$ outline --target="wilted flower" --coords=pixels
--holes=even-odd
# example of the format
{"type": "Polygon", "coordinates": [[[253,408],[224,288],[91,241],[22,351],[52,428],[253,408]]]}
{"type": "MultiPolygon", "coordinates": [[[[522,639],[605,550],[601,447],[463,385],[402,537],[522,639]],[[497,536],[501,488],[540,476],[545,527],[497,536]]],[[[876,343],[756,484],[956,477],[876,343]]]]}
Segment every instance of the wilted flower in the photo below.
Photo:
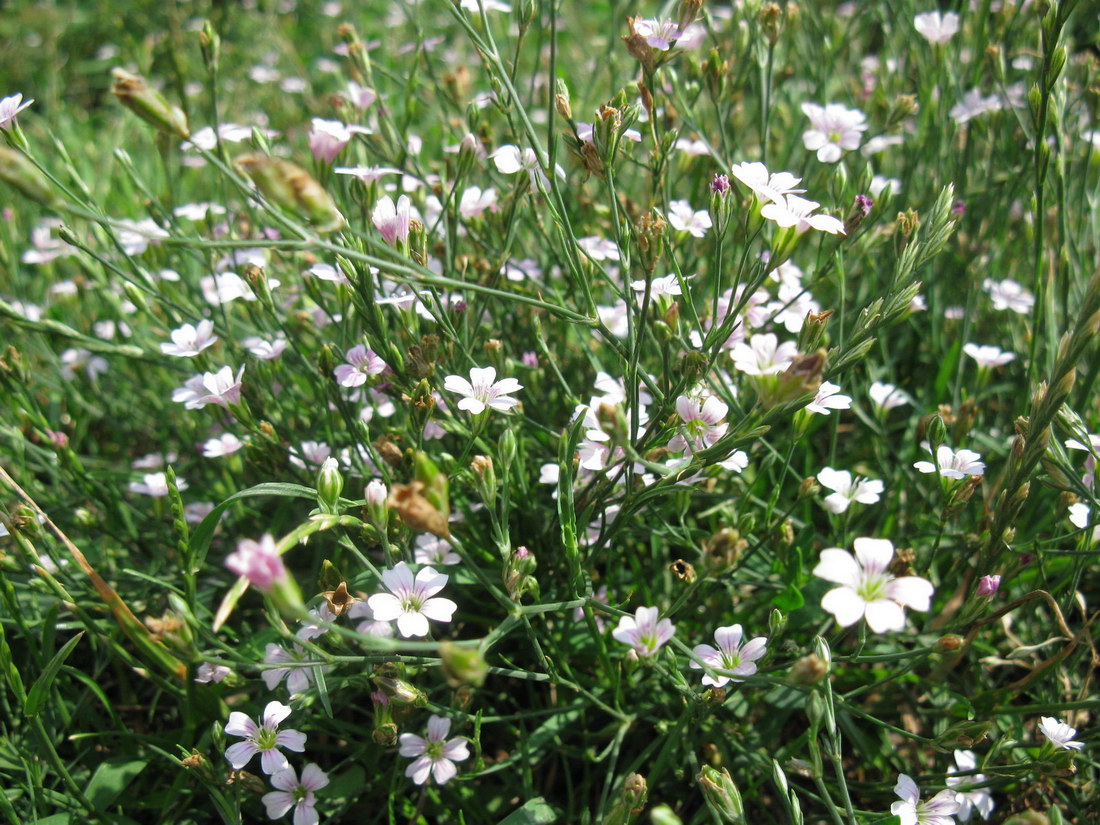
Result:
{"type": "Polygon", "coordinates": [[[840,471],[825,466],[816,476],[817,481],[821,486],[834,491],[825,498],[823,503],[826,509],[835,514],[844,513],[853,502],[869,504],[878,502],[885,486],[881,480],[866,479],[857,477],[854,481],[849,471],[840,471]]]}
{"type": "Polygon", "coordinates": [[[314,792],[327,786],[329,782],[327,775],[314,763],[309,763],[304,767],[300,781],[293,767],[289,766],[275,773],[271,778],[271,785],[278,790],[264,794],[261,799],[269,819],[278,819],[294,808],[293,825],[317,825],[319,817],[315,807],[316,801],[314,792]]]}
{"type": "Polygon", "coordinates": [[[1085,742],[1073,741],[1077,733],[1076,729],[1053,717],[1041,717],[1039,729],[1052,745],[1059,749],[1070,750],[1079,750],[1085,748],[1085,742]]]}
{"type": "Polygon", "coordinates": [[[922,612],[929,610],[933,587],[929,582],[919,577],[911,576],[897,578],[887,570],[894,556],[894,549],[890,540],[862,537],[854,540],[855,558],[846,550],[835,548],[823,550],[819,562],[813,571],[814,575],[840,585],[826,593],[822,600],[822,608],[833,614],[841,627],[848,627],[865,617],[869,628],[876,633],[903,629],[905,623],[903,605],[922,612]]]}
{"type": "Polygon", "coordinates": [[[948,789],[941,791],[928,801],[921,801],[919,789],[915,782],[907,775],[900,774],[894,791],[901,801],[892,803],[891,813],[900,819],[900,825],[953,825],[953,815],[959,811],[960,806],[956,799],[956,793],[948,789]]]}
{"type": "MultiPolygon", "coordinates": [[[[701,644],[694,647],[693,654],[715,670],[730,671],[741,676],[750,676],[757,672],[756,661],[766,654],[767,637],[757,637],[742,645],[743,632],[741,625],[736,624],[726,627],[719,627],[715,632],[716,648],[706,644],[701,644]]],[[[705,674],[702,680],[703,684],[721,688],[730,681],[741,681],[737,678],[722,674],[715,677],[705,674]]],[[[702,665],[693,660],[689,665],[694,669],[702,669],[702,665]]]]}
{"type": "Polygon", "coordinates": [[[405,775],[411,778],[416,785],[424,785],[431,774],[437,784],[445,784],[457,774],[457,769],[454,763],[463,761],[470,757],[466,739],[462,737],[457,737],[447,740],[451,724],[450,719],[432,714],[429,719],[426,739],[412,733],[405,733],[400,736],[400,756],[415,759],[406,769],[405,775]]]}
{"type": "Polygon", "coordinates": [[[414,576],[406,562],[398,562],[394,568],[382,572],[383,585],[391,592],[372,595],[367,601],[377,621],[396,621],[401,635],[405,637],[427,636],[429,629],[428,621],[449,622],[458,606],[452,600],[434,596],[446,586],[449,576],[438,573],[431,567],[424,567],[414,576]]]}
{"type": "Polygon", "coordinates": [[[612,636],[617,640],[632,647],[640,657],[652,657],[674,634],[674,626],[668,618],[658,621],[659,611],[657,607],[643,607],[637,609],[634,617],[622,616],[616,629],[612,632],[612,636]]]}
{"type": "Polygon", "coordinates": [[[500,411],[506,411],[517,405],[519,401],[509,396],[523,388],[516,378],[506,378],[496,382],[496,369],[492,366],[484,368],[472,367],[469,380],[457,375],[450,375],[445,378],[444,389],[464,396],[457,404],[458,408],[476,415],[484,411],[487,407],[500,411]]]}
{"type": "Polygon", "coordinates": [[[844,152],[857,149],[862,139],[862,134],[868,127],[865,116],[862,111],[846,108],[839,104],[828,104],[823,107],[817,104],[805,102],[801,105],[802,112],[810,119],[811,128],[803,132],[803,143],[807,150],[816,152],[818,160],[824,163],[836,163],[844,152]]]}
{"type": "Polygon", "coordinates": [[[296,730],[279,731],[279,725],[291,714],[291,708],[277,701],[272,701],[265,707],[260,725],[242,712],[232,712],[224,728],[226,734],[242,737],[246,740],[230,746],[225,753],[225,757],[236,770],[244,768],[256,753],[261,754],[261,766],[263,771],[270,775],[289,767],[289,762],[278,748],[284,748],[297,752],[304,751],[306,735],[296,730]]]}
{"type": "MultiPolygon", "coordinates": [[[[940,475],[952,479],[962,479],[969,475],[984,475],[985,466],[979,453],[965,449],[954,450],[948,446],[941,444],[937,449],[935,456],[940,475]]],[[[937,468],[931,461],[918,461],[913,465],[919,472],[928,474],[936,472],[937,468]]],[[[930,445],[926,442],[921,442],[924,449],[931,451],[930,445]]]]}

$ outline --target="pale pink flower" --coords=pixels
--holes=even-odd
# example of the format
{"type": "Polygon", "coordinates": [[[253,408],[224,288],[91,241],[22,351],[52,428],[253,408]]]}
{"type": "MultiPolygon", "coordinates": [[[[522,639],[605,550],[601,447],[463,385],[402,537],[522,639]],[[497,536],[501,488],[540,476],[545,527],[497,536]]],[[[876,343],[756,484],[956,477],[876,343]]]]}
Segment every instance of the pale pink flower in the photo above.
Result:
{"type": "Polygon", "coordinates": [[[315,792],[327,786],[329,782],[327,775],[314,763],[309,763],[304,767],[300,781],[293,767],[289,766],[275,773],[271,778],[271,785],[278,790],[264,794],[261,799],[269,819],[277,819],[283,816],[293,808],[294,812],[292,821],[293,825],[319,825],[319,816],[315,808],[316,803],[315,792]]]}
{"type": "Polygon", "coordinates": [[[814,400],[805,407],[807,411],[818,414],[829,415],[832,409],[841,410],[850,408],[852,401],[851,397],[841,394],[839,386],[830,382],[823,382],[820,386],[814,400]]]}
{"type": "Polygon", "coordinates": [[[680,431],[668,442],[668,449],[674,452],[705,450],[719,440],[726,433],[728,426],[723,420],[728,412],[728,406],[717,397],[710,394],[704,398],[692,398],[682,394],[676,401],[676,409],[681,421],[680,431]]]}
{"type": "Polygon", "coordinates": [[[403,174],[401,170],[396,168],[377,166],[356,166],[354,167],[334,167],[333,172],[337,174],[346,175],[355,177],[365,184],[369,184],[380,179],[385,176],[397,174],[403,174]]]}
{"type": "Polygon", "coordinates": [[[620,251],[615,241],[595,236],[587,236],[577,239],[577,244],[595,261],[613,260],[617,262],[620,258],[620,251]]]}
{"type": "Polygon", "coordinates": [[[427,636],[429,629],[429,620],[449,623],[458,605],[449,599],[434,596],[446,586],[449,576],[438,573],[431,567],[424,567],[414,576],[406,562],[399,562],[391,569],[382,572],[383,585],[391,592],[372,595],[367,600],[376,621],[396,621],[402,637],[427,636]]]}
{"type": "Polygon", "coordinates": [[[397,242],[406,243],[409,235],[411,215],[411,203],[407,195],[401,195],[398,199],[396,207],[391,197],[387,195],[378,200],[372,213],[372,222],[387,244],[395,246],[397,242]]]}
{"type": "Polygon", "coordinates": [[[820,204],[789,193],[783,199],[764,204],[760,211],[763,217],[776,223],[781,228],[796,227],[796,234],[802,234],[810,228],[830,234],[844,234],[844,223],[836,217],[822,214],[813,214],[820,204]]]}
{"type": "MultiPolygon", "coordinates": [[[[995,806],[991,793],[987,788],[977,788],[970,791],[955,791],[955,800],[959,805],[958,818],[960,822],[967,822],[974,811],[978,812],[982,819],[988,820],[995,806]]],[[[979,773],[970,773],[978,768],[976,755],[970,750],[956,750],[954,753],[955,769],[950,770],[944,782],[952,788],[962,785],[980,785],[986,781],[986,777],[979,773]],[[958,772],[964,772],[970,774],[964,777],[949,775],[958,772]]]]}
{"type": "Polygon", "coordinates": [[[707,230],[712,227],[712,220],[707,210],[694,210],[687,200],[677,200],[669,203],[668,220],[669,224],[677,231],[685,231],[697,238],[701,238],[705,236],[707,230]]]}
{"type": "Polygon", "coordinates": [[[366,601],[358,601],[349,608],[347,614],[350,620],[362,619],[356,626],[356,632],[362,635],[384,638],[391,638],[394,634],[393,626],[390,622],[378,620],[375,616],[374,612],[366,601]]]}
{"type": "Polygon", "coordinates": [[[445,378],[444,385],[445,390],[458,393],[464,396],[457,404],[458,408],[476,415],[484,411],[487,407],[499,411],[508,411],[520,402],[509,395],[523,388],[516,378],[506,378],[496,382],[496,369],[492,366],[484,368],[472,367],[469,380],[457,375],[450,375],[445,378]]]}
{"type": "Polygon", "coordinates": [[[1085,742],[1072,741],[1077,733],[1076,729],[1053,717],[1041,717],[1039,728],[1043,735],[1058,749],[1071,750],[1082,750],[1085,746],[1085,742]]]}
{"type": "Polygon", "coordinates": [[[430,775],[438,785],[445,784],[457,775],[455,763],[466,760],[470,755],[465,737],[457,737],[447,740],[451,725],[450,719],[432,714],[429,719],[427,727],[427,739],[411,733],[401,734],[399,741],[399,756],[415,759],[406,769],[405,775],[418,785],[426,784],[430,775]]]}
{"type": "Polygon", "coordinates": [[[387,369],[387,365],[373,350],[369,349],[363,343],[348,350],[345,355],[347,362],[334,367],[334,374],[339,384],[345,387],[356,387],[361,386],[367,382],[369,376],[381,375],[387,369]]]}
{"type": "MultiPolygon", "coordinates": [[[[963,449],[956,451],[946,445],[941,444],[937,449],[935,456],[940,475],[944,477],[958,480],[970,475],[984,475],[985,467],[979,454],[971,450],[963,449]]],[[[936,472],[937,467],[931,461],[918,461],[913,465],[919,472],[927,474],[936,472]]],[[[921,442],[924,449],[931,451],[930,445],[926,442],[921,442]]]]}
{"type": "MultiPolygon", "coordinates": [[[[757,672],[756,661],[766,654],[767,637],[757,637],[742,645],[743,631],[740,623],[730,626],[717,628],[714,636],[718,648],[705,644],[696,645],[693,649],[694,655],[715,670],[728,671],[741,676],[751,676],[757,672]]],[[[705,674],[702,679],[703,684],[721,688],[731,681],[743,681],[735,676],[721,674],[716,677],[705,674]]],[[[702,665],[692,659],[690,666],[694,669],[703,669],[702,665]]]]}
{"type": "Polygon", "coordinates": [[[265,648],[264,664],[285,664],[285,667],[269,668],[262,670],[261,677],[269,690],[274,690],[284,678],[291,698],[303,692],[309,687],[313,677],[312,666],[303,664],[310,659],[309,653],[296,643],[291,651],[275,643],[268,643],[265,648]]]}
{"type": "Polygon", "coordinates": [[[994,310],[1008,310],[1021,314],[1030,314],[1035,302],[1033,294],[1016,281],[1011,279],[996,281],[986,278],[982,284],[982,288],[991,296],[994,310]]]}
{"type": "Polygon", "coordinates": [[[643,38],[649,47],[662,51],[668,51],[673,47],[673,43],[682,36],[682,32],[675,21],[654,19],[639,19],[634,22],[634,32],[643,38]]]}
{"type": "Polygon", "coordinates": [[[170,333],[171,342],[160,343],[160,348],[163,354],[181,357],[195,357],[218,341],[218,336],[213,334],[213,322],[209,320],[201,320],[197,325],[185,324],[170,333]]]}
{"type": "Polygon", "coordinates": [[[674,636],[674,626],[668,618],[658,621],[659,611],[657,607],[643,607],[637,607],[634,617],[622,616],[616,629],[612,631],[613,638],[632,647],[640,657],[651,657],[674,636]]]}
{"type": "Polygon", "coordinates": [[[68,348],[60,354],[61,376],[67,380],[72,380],[75,376],[76,371],[82,369],[91,380],[95,380],[99,375],[105,373],[108,369],[108,362],[103,357],[94,355],[91,351],[83,348],[68,348]]]}
{"type": "Polygon", "coordinates": [[[985,575],[980,580],[975,594],[979,597],[990,597],[996,594],[999,589],[1001,579],[1001,575],[985,575]]]}
{"type": "Polygon", "coordinates": [[[238,543],[236,551],[225,559],[226,567],[235,574],[247,578],[252,585],[264,592],[271,590],[275,585],[287,578],[287,572],[271,534],[265,534],[259,542],[244,538],[238,543]]]}
{"type": "Polygon", "coordinates": [[[370,107],[377,98],[377,94],[374,89],[362,86],[354,81],[348,81],[346,88],[345,98],[355,107],[361,109],[366,109],[370,107]]]}
{"type": "Polygon", "coordinates": [[[917,14],[914,19],[914,26],[921,35],[932,44],[941,45],[949,41],[959,30],[959,15],[952,12],[942,13],[938,11],[917,14]]]}
{"type": "Polygon", "coordinates": [[[256,336],[245,338],[242,343],[252,355],[262,360],[268,361],[278,359],[288,346],[288,340],[281,335],[270,341],[256,336]]]}
{"type": "Polygon", "coordinates": [[[749,375],[756,376],[774,375],[784,372],[790,365],[798,353],[797,344],[789,341],[779,344],[777,337],[771,333],[753,335],[748,342],[735,345],[731,353],[735,368],[749,375]]]}
{"type": "Polygon", "coordinates": [[[210,404],[226,407],[240,402],[241,380],[244,370],[243,365],[234,377],[231,367],[225,366],[216,373],[207,372],[192,377],[183,386],[173,391],[172,400],[178,403],[183,403],[186,409],[200,409],[210,404]]]}
{"type": "Polygon", "coordinates": [[[845,512],[854,501],[863,504],[872,504],[878,502],[884,490],[883,481],[858,477],[853,480],[850,471],[840,471],[825,466],[816,476],[818,484],[834,492],[825,497],[823,504],[828,511],[837,514],[845,512]]]}
{"type": "Polygon", "coordinates": [[[311,152],[315,158],[327,163],[333,162],[335,158],[347,145],[356,133],[370,133],[368,129],[358,126],[349,126],[339,121],[312,118],[312,127],[309,133],[309,143],[311,152]]]}
{"type": "Polygon", "coordinates": [[[245,442],[232,433],[225,433],[220,436],[209,439],[203,443],[201,450],[203,457],[210,458],[215,458],[228,456],[240,450],[245,446],[245,442]]]}
{"type": "Polygon", "coordinates": [[[965,93],[961,101],[949,110],[949,115],[958,125],[962,125],[987,112],[999,110],[1002,106],[1000,98],[995,95],[984,96],[979,88],[973,88],[965,93]]]}
{"type": "Polygon", "coordinates": [[[277,701],[267,703],[259,725],[243,712],[231,712],[224,729],[226,734],[242,737],[246,740],[230,746],[224,755],[235,770],[243,769],[257,752],[261,755],[261,767],[265,774],[273,774],[288,767],[289,762],[279,749],[284,748],[299,753],[305,750],[306,735],[296,730],[279,730],[279,725],[291,714],[291,708],[277,701]]]}
{"type": "Polygon", "coordinates": [[[960,807],[955,792],[948,789],[943,790],[927,801],[921,801],[919,789],[915,782],[907,775],[901,774],[894,789],[895,794],[902,800],[891,804],[891,813],[900,819],[900,825],[954,825],[953,815],[959,811],[960,807]]]}
{"type": "Polygon", "coordinates": [[[801,105],[802,112],[810,119],[811,128],[803,132],[803,143],[807,150],[816,152],[818,160],[824,163],[833,163],[838,162],[844,151],[857,150],[862,139],[862,134],[868,127],[865,116],[861,111],[847,108],[839,104],[828,104],[823,107],[817,104],[805,102],[801,105]]]}
{"type": "Polygon", "coordinates": [[[343,284],[350,284],[349,280],[340,269],[329,264],[321,262],[313,265],[304,272],[324,281],[343,284]]]}
{"type": "Polygon", "coordinates": [[[822,608],[833,615],[842,627],[849,627],[865,617],[869,628],[876,633],[903,629],[905,622],[903,606],[923,612],[929,610],[933,587],[927,580],[913,576],[897,578],[887,570],[894,556],[894,549],[890,540],[861,537],[854,540],[855,558],[846,550],[835,548],[823,550],[819,562],[813,570],[814,575],[840,585],[826,593],[821,602],[822,608]]]}
{"type": "MultiPolygon", "coordinates": [[[[136,493],[156,498],[166,497],[169,492],[166,474],[161,471],[144,475],[141,482],[131,482],[129,486],[130,491],[136,493]]],[[[178,490],[186,490],[189,486],[183,479],[177,478],[175,483],[178,490]]]]}
{"type": "Polygon", "coordinates": [[[458,211],[463,218],[472,219],[479,217],[486,210],[496,211],[497,191],[491,187],[484,189],[473,185],[464,190],[459,202],[458,211]]]}
{"type": "Polygon", "coordinates": [[[17,94],[0,99],[0,129],[6,130],[10,128],[14,122],[16,115],[34,103],[34,100],[28,100],[22,103],[22,93],[15,93],[17,94]]]}
{"type": "Polygon", "coordinates": [[[453,552],[452,545],[446,540],[430,534],[422,534],[417,537],[415,542],[414,557],[414,563],[428,565],[434,564],[449,565],[459,564],[461,560],[457,553],[453,552]]]}
{"type": "Polygon", "coordinates": [[[220,665],[216,665],[208,662],[204,662],[197,668],[194,681],[199,683],[206,684],[212,682],[219,683],[225,680],[232,672],[231,668],[220,665]]]}

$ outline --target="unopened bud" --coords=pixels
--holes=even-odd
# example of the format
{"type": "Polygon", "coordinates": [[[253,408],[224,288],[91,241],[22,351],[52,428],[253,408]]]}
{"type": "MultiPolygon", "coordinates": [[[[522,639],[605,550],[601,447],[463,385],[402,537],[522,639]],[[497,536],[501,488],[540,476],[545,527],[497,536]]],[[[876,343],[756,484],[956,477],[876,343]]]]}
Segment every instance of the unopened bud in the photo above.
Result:
{"type": "Polygon", "coordinates": [[[1001,575],[987,575],[980,579],[975,593],[979,597],[992,597],[998,592],[1001,582],[1001,575]]]}
{"type": "Polygon", "coordinates": [[[948,634],[938,639],[934,646],[936,651],[942,653],[958,651],[961,647],[964,641],[962,637],[955,634],[948,634]]]}
{"type": "Polygon", "coordinates": [[[376,676],[372,678],[378,689],[382,691],[390,703],[398,705],[408,705],[422,707],[427,703],[427,695],[421,690],[405,680],[388,676],[376,676]]]}
{"type": "Polygon", "coordinates": [[[178,107],[172,104],[157,90],[149,86],[145,78],[117,67],[111,71],[115,81],[112,90],[121,103],[141,118],[163,132],[187,139],[191,136],[186,114],[178,107]]]}
{"type": "Polygon", "coordinates": [[[792,681],[801,685],[811,685],[821,681],[827,675],[828,669],[826,664],[817,654],[808,654],[796,660],[792,665],[790,673],[792,681]]]}
{"type": "Polygon", "coordinates": [[[488,666],[481,654],[476,648],[462,647],[451,642],[445,641],[440,644],[439,653],[442,660],[442,666],[445,677],[449,686],[454,689],[464,685],[479,687],[483,685],[488,674],[488,666]]]}
{"type": "Polygon", "coordinates": [[[237,158],[236,163],[253,181],[263,196],[282,208],[303,212],[318,231],[324,233],[335,231],[346,226],[346,221],[328,192],[305,170],[291,162],[264,154],[247,154],[237,158]]]}
{"type": "Polygon", "coordinates": [[[371,522],[381,529],[387,524],[388,516],[388,510],[387,503],[389,495],[385,484],[380,479],[373,479],[366,485],[365,494],[366,505],[371,522]]]}
{"type": "Polygon", "coordinates": [[[722,823],[739,823],[743,821],[744,810],[741,796],[729,773],[725,768],[719,769],[709,766],[704,766],[697,779],[708,807],[722,823]]]}
{"type": "Polygon", "coordinates": [[[470,469],[474,478],[474,485],[482,499],[488,506],[495,502],[497,482],[493,461],[489,456],[477,455],[471,462],[470,469]]]}
{"type": "Polygon", "coordinates": [[[339,469],[339,464],[336,459],[331,457],[325,459],[318,474],[317,483],[317,496],[318,504],[324,512],[333,514],[339,512],[339,498],[342,491],[344,482],[339,469]]]}
{"type": "Polygon", "coordinates": [[[649,814],[651,825],[683,825],[683,821],[668,805],[662,804],[651,809],[649,814]]]}
{"type": "Polygon", "coordinates": [[[570,122],[573,118],[569,90],[563,79],[558,78],[556,85],[555,106],[557,113],[570,122]]]}

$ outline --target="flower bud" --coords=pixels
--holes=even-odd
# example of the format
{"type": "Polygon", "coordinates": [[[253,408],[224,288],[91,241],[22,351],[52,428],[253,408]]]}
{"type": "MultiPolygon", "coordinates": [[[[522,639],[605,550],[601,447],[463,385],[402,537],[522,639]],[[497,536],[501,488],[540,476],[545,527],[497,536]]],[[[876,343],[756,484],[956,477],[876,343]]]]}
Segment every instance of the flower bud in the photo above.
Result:
{"type": "Polygon", "coordinates": [[[662,804],[655,807],[650,810],[650,819],[651,825],[683,825],[683,821],[668,805],[662,804]]]}
{"type": "Polygon", "coordinates": [[[741,796],[728,771],[724,767],[720,770],[710,766],[704,766],[697,779],[708,807],[722,823],[739,823],[743,821],[744,810],[741,796]]]}
{"type": "Polygon", "coordinates": [[[398,705],[422,707],[426,705],[428,697],[423,691],[405,680],[389,676],[376,675],[372,678],[377,688],[385,695],[389,702],[398,705]]]}
{"type": "Polygon", "coordinates": [[[790,673],[791,678],[796,684],[809,685],[815,684],[824,679],[828,672],[828,668],[825,662],[815,654],[808,654],[795,661],[792,665],[790,673]]]}
{"type": "Polygon", "coordinates": [[[1003,821],[1003,825],[1050,825],[1050,820],[1046,815],[1040,812],[1031,810],[1027,810],[1017,814],[1003,821]]]}
{"type": "Polygon", "coordinates": [[[938,639],[934,646],[936,651],[941,653],[958,651],[962,646],[964,641],[962,637],[955,634],[948,634],[938,639]]]}
{"type": "Polygon", "coordinates": [[[573,117],[571,106],[570,96],[568,88],[564,80],[558,78],[556,83],[555,106],[557,113],[562,117],[568,121],[572,121],[573,117]]]}
{"type": "Polygon", "coordinates": [[[501,465],[506,472],[510,469],[514,462],[517,452],[517,443],[515,433],[510,429],[505,431],[500,440],[498,447],[498,457],[501,465]]]}
{"type": "Polygon", "coordinates": [[[491,506],[495,502],[497,481],[493,460],[487,455],[477,455],[471,462],[470,467],[474,480],[474,485],[485,504],[491,506]]]}
{"type": "Polygon", "coordinates": [[[318,474],[317,481],[317,502],[324,513],[335,514],[339,512],[339,500],[343,487],[344,482],[339,469],[339,464],[336,459],[331,457],[325,459],[318,474]]]}
{"type": "Polygon", "coordinates": [[[488,674],[488,666],[481,654],[476,648],[462,647],[451,642],[445,641],[440,643],[439,652],[445,677],[449,686],[454,689],[464,685],[479,687],[483,685],[488,674]]]}
{"type": "Polygon", "coordinates": [[[0,146],[0,179],[29,199],[44,206],[51,206],[57,202],[57,198],[51,190],[51,184],[38,168],[22,152],[0,146]]]}
{"type": "Polygon", "coordinates": [[[821,635],[814,638],[814,647],[816,655],[823,661],[827,671],[831,669],[831,650],[827,641],[821,635]]]}
{"type": "Polygon", "coordinates": [[[788,623],[788,618],[778,609],[774,608],[769,615],[768,626],[769,624],[769,635],[771,639],[770,644],[774,644],[777,637],[782,634],[788,623]]]}
{"type": "Polygon", "coordinates": [[[304,169],[288,161],[263,154],[246,154],[236,158],[236,164],[256,185],[263,196],[282,208],[303,212],[318,231],[324,233],[336,231],[346,226],[346,221],[328,192],[304,169]]]}
{"type": "Polygon", "coordinates": [[[142,76],[133,74],[117,66],[111,71],[115,81],[112,90],[121,103],[141,118],[163,132],[187,140],[191,135],[186,114],[178,107],[172,104],[157,90],[149,86],[146,80],[142,76]]]}
{"type": "Polygon", "coordinates": [[[987,575],[980,579],[975,593],[979,597],[993,597],[997,592],[1001,582],[1001,575],[987,575]]]}

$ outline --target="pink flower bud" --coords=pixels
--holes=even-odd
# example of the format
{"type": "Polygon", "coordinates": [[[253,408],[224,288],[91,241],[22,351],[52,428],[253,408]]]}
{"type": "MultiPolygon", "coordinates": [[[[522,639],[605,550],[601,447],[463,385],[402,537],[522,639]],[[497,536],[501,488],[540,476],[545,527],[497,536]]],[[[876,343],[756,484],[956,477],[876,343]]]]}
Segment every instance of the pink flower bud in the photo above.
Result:
{"type": "Polygon", "coordinates": [[[982,597],[990,597],[996,594],[999,588],[1001,580],[1001,575],[985,575],[980,580],[977,589],[977,596],[982,597]]]}
{"type": "Polygon", "coordinates": [[[266,533],[259,542],[247,539],[238,542],[237,551],[226,558],[226,566],[231,572],[247,578],[253,586],[262,591],[267,592],[287,579],[287,573],[281,557],[277,551],[273,537],[266,533]]]}

